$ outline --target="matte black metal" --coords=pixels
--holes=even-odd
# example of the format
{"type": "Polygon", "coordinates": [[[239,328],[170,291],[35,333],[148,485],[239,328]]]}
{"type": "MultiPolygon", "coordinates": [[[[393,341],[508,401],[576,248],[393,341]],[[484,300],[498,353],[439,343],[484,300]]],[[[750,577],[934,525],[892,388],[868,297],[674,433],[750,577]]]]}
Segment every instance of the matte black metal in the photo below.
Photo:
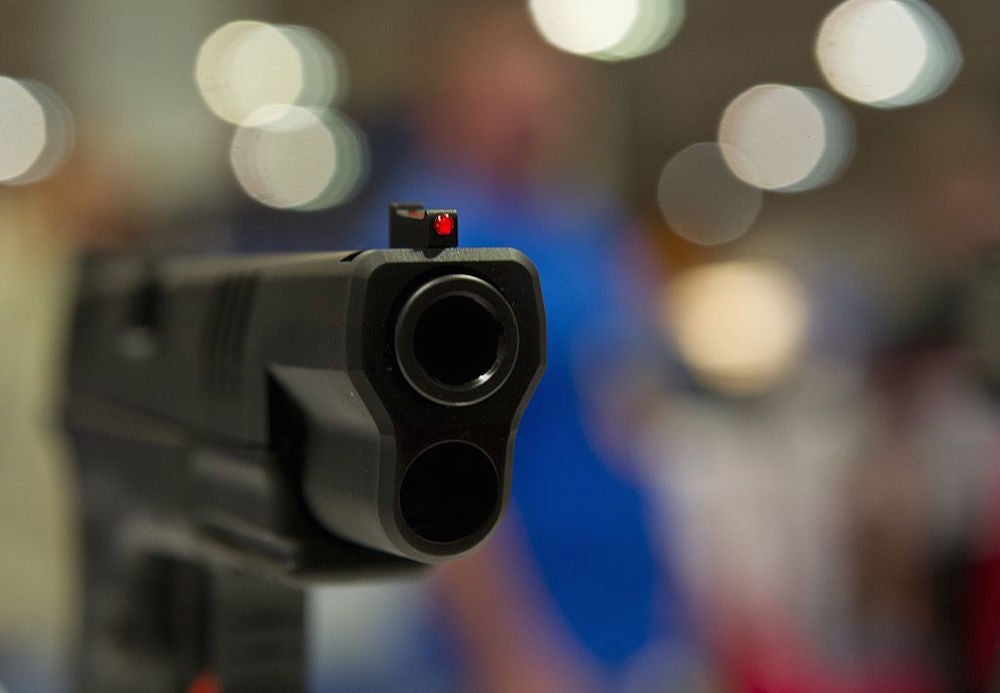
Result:
{"type": "Polygon", "coordinates": [[[178,638],[165,631],[196,631],[174,621],[138,618],[160,596],[150,590],[150,574],[174,573],[151,565],[195,565],[294,585],[407,571],[460,556],[482,542],[496,526],[509,496],[513,434],[545,365],[544,317],[536,270],[522,254],[512,249],[397,249],[358,252],[222,258],[173,258],[151,263],[122,258],[96,262],[81,284],[69,358],[66,418],[80,479],[85,553],[85,605],[81,688],[85,690],[177,690],[177,671],[190,671],[199,637],[178,638]],[[489,332],[476,344],[496,344],[497,357],[473,383],[444,384],[443,396],[431,397],[400,367],[411,344],[398,326],[421,317],[423,300],[431,307],[455,297],[470,300],[490,317],[472,326],[489,332]]]}

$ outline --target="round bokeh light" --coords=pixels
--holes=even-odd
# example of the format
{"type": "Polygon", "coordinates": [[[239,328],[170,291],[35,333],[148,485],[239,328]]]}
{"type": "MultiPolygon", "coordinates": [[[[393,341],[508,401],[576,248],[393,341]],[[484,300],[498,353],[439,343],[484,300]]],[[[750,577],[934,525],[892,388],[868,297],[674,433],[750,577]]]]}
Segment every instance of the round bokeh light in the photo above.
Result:
{"type": "Polygon", "coordinates": [[[53,174],[65,160],[72,149],[74,128],[70,111],[54,92],[43,84],[29,80],[19,80],[0,76],[0,182],[11,185],[25,184],[41,180],[53,174]]]}
{"type": "Polygon", "coordinates": [[[763,189],[786,192],[797,192],[816,188],[833,181],[850,160],[853,153],[853,124],[847,111],[830,95],[820,90],[773,84],[754,86],[738,96],[726,107],[719,125],[718,138],[726,162],[733,173],[743,181],[763,189]]]}
{"type": "MultiPolygon", "coordinates": [[[[752,225],[761,211],[763,195],[760,190],[738,178],[730,171],[723,154],[724,146],[714,143],[698,143],[689,146],[672,157],[663,168],[658,182],[657,197],[660,209],[670,229],[690,242],[710,246],[729,242],[741,237],[752,225]]],[[[730,158],[739,159],[739,152],[728,152],[730,158]]]]}
{"type": "Polygon", "coordinates": [[[680,275],[666,291],[662,314],[664,327],[675,342],[682,357],[701,382],[711,388],[729,395],[744,396],[763,392],[779,384],[801,363],[808,327],[808,305],[802,285],[788,269],[774,262],[758,260],[742,260],[703,266],[680,275]]]}
{"type": "Polygon", "coordinates": [[[561,50],[576,54],[587,55],[610,49],[627,37],[638,19],[640,6],[639,0],[592,0],[588,2],[577,0],[529,0],[528,5],[532,19],[545,39],[561,50]]]}
{"type": "Polygon", "coordinates": [[[847,98],[873,106],[885,108],[905,106],[928,100],[944,91],[952,82],[962,63],[961,51],[947,23],[928,5],[920,0],[847,0],[832,10],[822,22],[815,44],[816,57],[824,77],[833,89],[847,98]]]}
{"type": "Polygon", "coordinates": [[[201,95],[210,110],[222,119],[237,125],[264,107],[278,104],[320,107],[328,105],[343,93],[344,75],[343,62],[331,44],[315,31],[302,27],[273,25],[257,21],[241,20],[226,24],[211,34],[202,44],[195,64],[195,80],[201,95]]]}
{"type": "Polygon", "coordinates": [[[232,141],[230,160],[237,179],[247,194],[263,204],[276,208],[306,210],[324,208],[345,202],[359,189],[367,172],[367,149],[361,130],[342,114],[297,106],[273,106],[265,107],[254,113],[237,129],[232,141]]]}
{"type": "Polygon", "coordinates": [[[650,54],[664,48],[676,35],[684,21],[686,10],[684,0],[529,0],[528,7],[532,19],[544,39],[562,51],[606,61],[626,60],[650,54]]]}

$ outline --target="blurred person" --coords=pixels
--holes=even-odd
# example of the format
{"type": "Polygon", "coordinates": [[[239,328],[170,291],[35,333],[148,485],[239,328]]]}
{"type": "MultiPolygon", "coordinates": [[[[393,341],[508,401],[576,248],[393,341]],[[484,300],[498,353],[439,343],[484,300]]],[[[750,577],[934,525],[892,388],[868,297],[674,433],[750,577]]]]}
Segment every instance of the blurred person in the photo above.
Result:
{"type": "Polygon", "coordinates": [[[663,368],[647,380],[660,386],[650,392],[636,438],[639,457],[649,485],[665,500],[657,506],[666,510],[658,533],[673,549],[692,618],[708,650],[709,669],[721,689],[741,691],[914,691],[911,671],[894,663],[877,671],[856,659],[851,651],[850,621],[845,615],[850,579],[842,527],[847,512],[843,492],[853,463],[865,448],[873,402],[863,387],[863,367],[872,345],[865,297],[831,253],[783,248],[784,261],[727,255],[730,261],[683,268],[664,285],[664,300],[651,319],[663,325],[666,341],[663,368]],[[714,340],[730,345],[733,362],[720,358],[711,371],[677,348],[682,312],[699,310],[698,323],[709,326],[714,340]],[[781,294],[762,293],[747,304],[708,287],[706,280],[738,272],[775,273],[781,294]],[[784,321],[799,303],[807,320],[799,329],[784,321]],[[690,304],[694,291],[706,292],[690,304]]]}
{"type": "Polygon", "coordinates": [[[13,691],[58,691],[67,689],[68,657],[76,622],[74,579],[77,574],[73,488],[60,431],[59,406],[62,352],[72,306],[77,250],[90,247],[108,247],[127,242],[131,227],[123,222],[120,191],[108,183],[105,174],[83,164],[78,157],[50,180],[26,186],[0,188],[0,394],[0,559],[0,685],[13,691]]]}
{"type": "Polygon", "coordinates": [[[995,117],[980,107],[952,102],[924,107],[890,138],[882,165],[908,172],[874,189],[889,200],[905,200],[891,241],[905,247],[907,311],[896,305],[892,321],[872,307],[874,295],[844,302],[854,288],[872,283],[847,271],[830,273],[831,255],[815,245],[797,263],[807,281],[813,336],[802,360],[781,382],[749,397],[724,396],[682,376],[675,378],[657,406],[650,406],[644,458],[652,480],[671,501],[669,524],[676,527],[684,586],[726,680],[737,691],[893,691],[991,690],[996,686],[1000,633],[1000,548],[996,509],[1000,497],[1000,410],[971,367],[962,321],[974,268],[1000,238],[1000,138],[995,117]],[[857,351],[841,349],[859,338],[868,345],[857,351]]]}
{"type": "Polygon", "coordinates": [[[957,99],[928,105],[903,124],[885,145],[892,150],[883,154],[882,166],[899,167],[904,173],[886,184],[886,193],[899,200],[899,223],[906,231],[906,252],[912,256],[908,275],[900,281],[908,288],[898,321],[891,326],[893,343],[929,346],[957,345],[961,337],[963,306],[969,282],[982,261],[1000,246],[1000,117],[993,109],[973,101],[957,99]]]}
{"type": "MultiPolygon", "coordinates": [[[[614,263],[627,223],[605,191],[583,187],[553,173],[584,116],[577,91],[584,86],[574,64],[540,42],[521,9],[483,15],[461,31],[437,66],[436,85],[421,95],[417,110],[417,142],[411,159],[381,188],[385,199],[418,199],[459,208],[463,243],[482,246],[509,245],[522,249],[539,267],[548,323],[548,369],[522,423],[516,443],[512,518],[478,554],[439,571],[442,606],[459,655],[468,668],[467,681],[474,689],[497,691],[582,691],[616,679],[654,638],[674,629],[671,600],[649,547],[641,490],[595,452],[582,398],[588,380],[607,367],[594,357],[625,358],[610,342],[627,330],[630,307],[613,294],[630,280],[614,263]]],[[[384,214],[380,206],[365,228],[378,228],[384,214]]]]}
{"type": "MultiPolygon", "coordinates": [[[[327,247],[384,246],[387,202],[412,200],[459,209],[461,244],[473,246],[513,246],[523,251],[538,265],[547,315],[548,368],[522,422],[516,442],[512,509],[505,524],[477,554],[435,571],[433,587],[440,608],[431,618],[445,635],[440,657],[456,658],[463,670],[451,688],[493,691],[586,691],[625,682],[632,667],[647,667],[648,649],[664,643],[657,656],[684,640],[681,613],[667,567],[657,563],[648,533],[645,494],[626,464],[613,462],[600,452],[593,412],[600,412],[605,391],[593,388],[611,369],[628,364],[628,344],[636,329],[643,278],[638,265],[626,262],[631,225],[600,175],[587,177],[582,161],[605,137],[596,127],[599,85],[580,62],[542,43],[521,5],[473,11],[437,25],[437,54],[427,62],[427,79],[414,83],[410,146],[397,155],[392,172],[374,170],[378,182],[363,198],[371,203],[341,234],[329,233],[327,247]]],[[[390,676],[392,655],[385,651],[367,685],[326,654],[346,637],[336,633],[349,591],[334,588],[320,592],[315,635],[320,670],[315,677],[317,690],[435,689],[408,654],[397,655],[407,673],[390,676]]],[[[247,221],[240,247],[266,247],[253,221],[247,221]]],[[[284,218],[282,244],[295,235],[293,219],[284,218]]],[[[333,211],[313,218],[335,219],[344,213],[333,211]]],[[[678,691],[686,688],[680,673],[675,671],[678,691]]],[[[317,222],[304,219],[299,226],[314,228],[317,222]]],[[[427,649],[431,636],[413,646],[427,649]]]]}
{"type": "Polygon", "coordinates": [[[913,290],[909,308],[894,328],[878,363],[878,385],[887,413],[883,458],[873,460],[873,467],[895,466],[899,472],[876,485],[861,479],[868,492],[858,495],[866,511],[859,529],[867,543],[867,572],[859,577],[859,611],[869,622],[901,624],[922,637],[924,648],[952,690],[993,690],[1000,682],[1000,556],[995,509],[1000,503],[1000,402],[985,389],[985,375],[972,357],[974,343],[981,342],[994,360],[1000,355],[1000,343],[987,332],[994,323],[973,324],[970,306],[977,293],[990,287],[978,284],[982,266],[1000,250],[1000,120],[995,112],[978,103],[956,99],[928,106],[899,131],[895,141],[910,163],[902,180],[906,225],[912,230],[919,262],[910,280],[913,290]]]}
{"type": "Polygon", "coordinates": [[[55,235],[43,196],[33,189],[0,189],[0,335],[0,392],[4,393],[0,407],[0,638],[0,683],[16,691],[43,688],[55,691],[70,628],[73,552],[69,535],[70,485],[61,447],[54,441],[56,383],[61,335],[67,316],[67,299],[72,282],[72,261],[68,250],[55,235]]]}

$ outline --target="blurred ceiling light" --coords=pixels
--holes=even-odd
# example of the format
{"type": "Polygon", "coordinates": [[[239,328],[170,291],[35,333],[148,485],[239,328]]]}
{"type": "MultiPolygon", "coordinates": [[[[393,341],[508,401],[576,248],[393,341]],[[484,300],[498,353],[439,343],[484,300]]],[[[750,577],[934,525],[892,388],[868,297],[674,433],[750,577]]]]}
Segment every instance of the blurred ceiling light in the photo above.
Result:
{"type": "Polygon", "coordinates": [[[195,68],[195,79],[200,92],[208,107],[219,117],[234,124],[239,124],[262,107],[277,104],[321,107],[332,103],[343,90],[344,78],[343,61],[329,42],[315,31],[302,27],[278,26],[256,21],[243,20],[229,23],[216,30],[203,43],[199,50],[195,68]]]}
{"type": "Polygon", "coordinates": [[[739,95],[726,107],[719,126],[718,139],[727,164],[735,175],[747,183],[765,189],[786,192],[797,192],[816,188],[831,182],[844,168],[853,154],[853,123],[847,111],[830,95],[820,90],[772,84],[754,86],[739,95]]]}
{"type": "Polygon", "coordinates": [[[341,101],[347,91],[347,76],[346,61],[337,46],[328,38],[312,28],[285,24],[281,29],[297,49],[302,61],[304,80],[304,85],[298,101],[299,105],[318,107],[328,106],[341,101]]]}
{"type": "Polygon", "coordinates": [[[528,6],[533,21],[545,39],[561,50],[582,55],[593,55],[612,48],[626,40],[635,27],[640,14],[640,0],[529,0],[528,6]]]}
{"type": "MultiPolygon", "coordinates": [[[[698,143],[685,148],[670,159],[664,167],[659,180],[657,196],[661,212],[671,229],[686,240],[702,245],[717,245],[737,239],[751,227],[761,210],[763,196],[760,190],[735,177],[727,166],[722,152],[729,147],[713,143],[698,143]]],[[[736,159],[741,158],[738,151],[730,151],[727,156],[736,159]]]]}
{"type": "Polygon", "coordinates": [[[619,41],[605,50],[592,54],[592,57],[611,61],[636,58],[653,53],[666,47],[678,33],[685,16],[685,0],[639,0],[637,15],[630,28],[619,41]]]}
{"type": "Polygon", "coordinates": [[[536,26],[545,39],[561,50],[602,60],[613,61],[635,58],[660,50],[672,40],[682,25],[685,15],[685,0],[529,0],[529,11],[536,26]]]}
{"type": "Polygon", "coordinates": [[[705,266],[681,274],[667,290],[662,318],[682,357],[703,384],[725,394],[742,396],[760,393],[777,385],[800,364],[807,334],[808,310],[804,290],[794,275],[778,263],[759,260],[742,260],[705,266]]]}
{"type": "Polygon", "coordinates": [[[928,5],[920,0],[848,0],[839,5],[826,16],[817,35],[815,50],[820,69],[832,88],[848,98],[873,106],[885,108],[905,106],[925,101],[941,93],[950,85],[962,63],[961,50],[947,23],[928,5]]]}
{"type": "Polygon", "coordinates": [[[73,121],[70,111],[54,92],[43,84],[29,80],[17,80],[7,77],[0,77],[0,182],[16,185],[39,181],[53,174],[70,154],[73,142],[73,121]]]}
{"type": "Polygon", "coordinates": [[[263,108],[251,115],[237,130],[232,141],[230,159],[236,178],[249,196],[268,206],[286,209],[311,210],[332,206],[346,201],[358,190],[367,172],[367,149],[361,132],[354,123],[341,114],[298,106],[271,105],[263,108]]]}

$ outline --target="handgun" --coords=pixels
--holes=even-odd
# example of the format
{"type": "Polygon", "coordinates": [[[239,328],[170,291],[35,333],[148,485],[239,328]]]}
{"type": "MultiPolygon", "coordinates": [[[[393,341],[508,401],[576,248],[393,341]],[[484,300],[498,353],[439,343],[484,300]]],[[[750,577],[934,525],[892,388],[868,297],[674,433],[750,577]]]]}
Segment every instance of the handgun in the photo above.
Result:
{"type": "Polygon", "coordinates": [[[390,206],[390,248],[343,252],[223,257],[106,258],[92,262],[81,283],[71,333],[65,415],[79,482],[84,586],[79,681],[81,691],[215,690],[193,686],[216,682],[220,691],[295,690],[302,682],[303,585],[407,572],[460,557],[480,545],[497,525],[509,497],[514,432],[545,366],[545,319],[537,271],[524,255],[510,248],[458,248],[458,214],[452,209],[429,210],[417,203],[390,206]]]}

